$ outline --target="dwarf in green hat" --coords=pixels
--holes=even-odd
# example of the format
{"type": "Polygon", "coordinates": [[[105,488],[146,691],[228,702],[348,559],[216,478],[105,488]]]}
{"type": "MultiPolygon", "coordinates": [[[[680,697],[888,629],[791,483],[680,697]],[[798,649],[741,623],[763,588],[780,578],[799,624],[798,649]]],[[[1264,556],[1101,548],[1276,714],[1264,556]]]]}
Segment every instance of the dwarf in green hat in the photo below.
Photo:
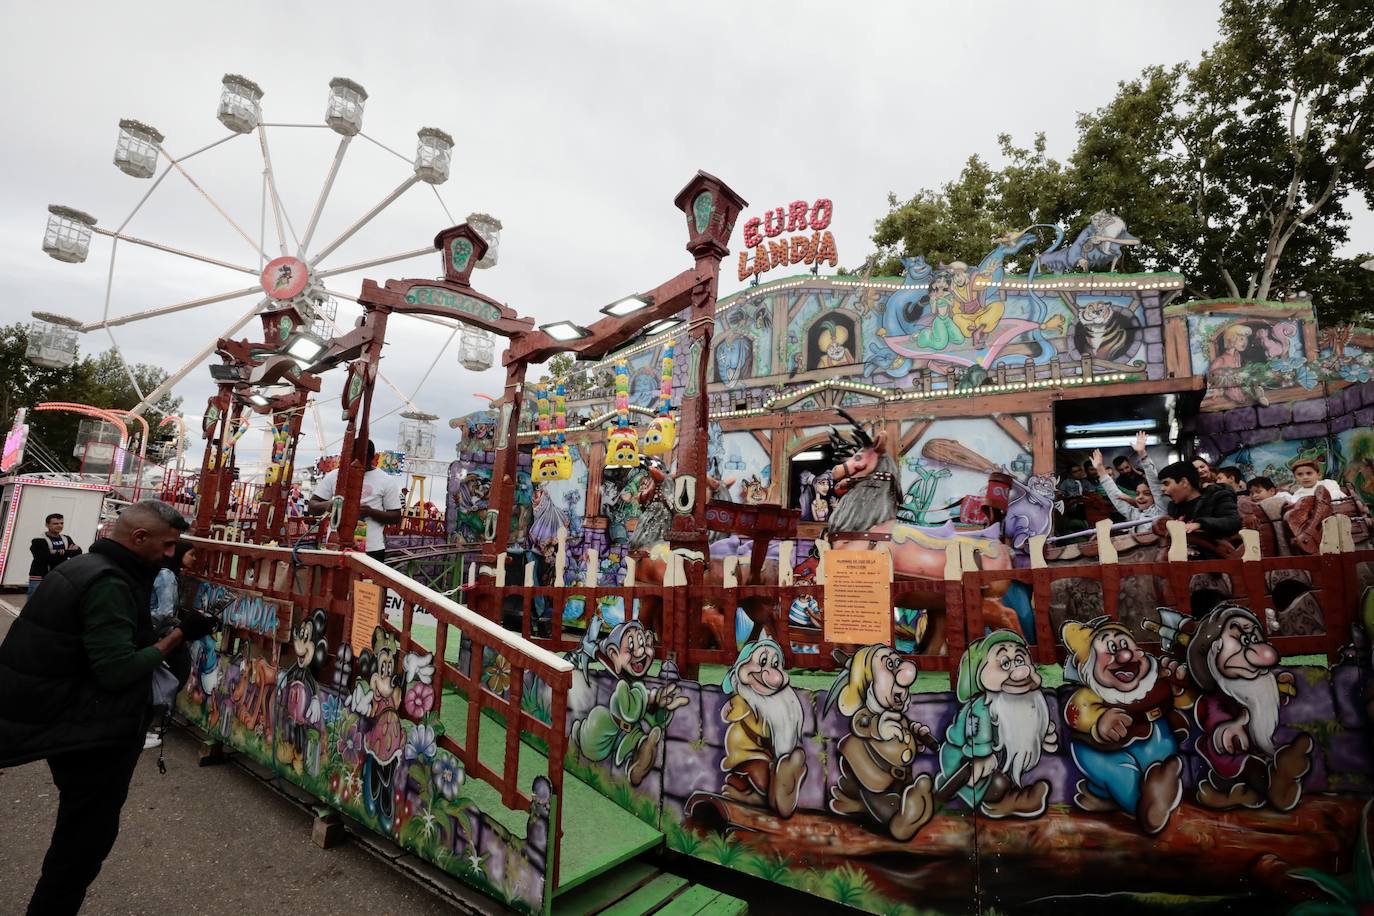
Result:
{"type": "Polygon", "coordinates": [[[940,749],[941,772],[936,784],[936,797],[943,799],[956,794],[971,807],[989,817],[1036,817],[1045,811],[1050,782],[1043,779],[1023,788],[1021,778],[1038,764],[1042,752],[1053,752],[1059,746],[1056,728],[1050,720],[1040,678],[1023,637],[1009,630],[998,630],[970,644],[959,662],[956,694],[962,705],[940,749]]]}

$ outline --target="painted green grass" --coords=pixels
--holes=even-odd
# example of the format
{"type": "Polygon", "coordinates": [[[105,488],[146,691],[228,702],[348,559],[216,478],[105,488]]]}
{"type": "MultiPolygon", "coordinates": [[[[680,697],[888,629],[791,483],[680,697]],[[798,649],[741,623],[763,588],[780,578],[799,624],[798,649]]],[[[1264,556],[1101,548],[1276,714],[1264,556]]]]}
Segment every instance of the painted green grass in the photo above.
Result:
{"type": "Polygon", "coordinates": [[[756,876],[772,883],[795,889],[853,908],[886,916],[925,916],[936,911],[920,910],[903,901],[888,897],[877,889],[865,871],[847,864],[832,868],[798,867],[777,853],[761,849],[737,835],[723,836],[698,833],[683,825],[679,818],[664,814],[665,838],[669,849],[756,876]]]}

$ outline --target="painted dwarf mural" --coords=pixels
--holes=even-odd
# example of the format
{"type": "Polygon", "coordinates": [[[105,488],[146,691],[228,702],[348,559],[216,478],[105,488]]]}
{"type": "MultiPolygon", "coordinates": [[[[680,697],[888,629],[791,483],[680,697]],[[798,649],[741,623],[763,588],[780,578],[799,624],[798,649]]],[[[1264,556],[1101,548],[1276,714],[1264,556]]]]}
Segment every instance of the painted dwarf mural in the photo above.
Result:
{"type": "Polygon", "coordinates": [[[916,753],[935,744],[927,727],[910,720],[905,713],[917,671],[914,661],[903,658],[887,645],[871,645],[858,650],[839,674],[829,690],[827,713],[832,706],[850,718],[849,731],[839,743],[840,775],[837,784],[830,788],[829,808],[835,814],[855,817],[902,843],[912,838],[934,813],[932,781],[928,774],[916,775],[912,769],[916,753]]]}
{"type": "Polygon", "coordinates": [[[783,665],[781,646],[766,636],[745,645],[721,685],[728,698],[719,715],[726,724],[725,755],[720,768],[727,774],[721,794],[734,800],[768,807],[781,817],[788,818],[796,811],[798,792],[807,773],[806,756],[802,746],[803,708],[783,665]]]}
{"type": "Polygon", "coordinates": [[[1211,611],[1199,624],[1187,645],[1188,670],[1202,694],[1195,705],[1195,718],[1202,732],[1195,746],[1210,770],[1197,786],[1197,803],[1216,810],[1270,806],[1279,811],[1293,810],[1301,798],[1303,778],[1311,768],[1312,737],[1301,732],[1289,743],[1276,747],[1279,709],[1297,693],[1292,673],[1276,670],[1279,654],[1265,638],[1259,622],[1248,609],[1226,604],[1211,611]]]}
{"type": "Polygon", "coordinates": [[[1040,676],[1030,658],[1024,638],[1008,630],[998,630],[972,643],[959,662],[956,696],[962,706],[946,734],[946,740],[940,749],[940,773],[936,783],[937,796],[956,792],[965,803],[988,817],[1035,817],[1045,812],[1050,785],[1044,778],[1026,787],[1022,778],[1037,765],[1042,754],[1057,751],[1060,738],[1050,718],[1040,676]]]}
{"type": "Polygon", "coordinates": [[[677,685],[673,683],[654,688],[643,683],[654,658],[652,634],[636,619],[616,625],[596,650],[596,657],[617,679],[607,706],[595,706],[585,718],[572,723],[569,745],[594,763],[613,757],[616,767],[625,767],[631,785],[640,784],[651,769],[673,711],[688,704],[688,697],[677,694],[677,685]]]}
{"type": "Polygon", "coordinates": [[[1122,811],[1136,818],[1141,829],[1150,836],[1163,830],[1182,799],[1180,740],[1187,736],[1187,724],[1180,710],[1190,708],[1193,698],[1182,664],[1172,659],[1158,659],[1140,650],[1127,626],[1103,617],[1087,623],[1068,622],[1060,633],[1070,656],[1064,665],[1066,678],[1083,684],[1071,695],[1064,712],[1071,739],[1070,747],[1073,760],[1083,776],[1074,799],[1079,808],[1091,812],[1122,811]]]}

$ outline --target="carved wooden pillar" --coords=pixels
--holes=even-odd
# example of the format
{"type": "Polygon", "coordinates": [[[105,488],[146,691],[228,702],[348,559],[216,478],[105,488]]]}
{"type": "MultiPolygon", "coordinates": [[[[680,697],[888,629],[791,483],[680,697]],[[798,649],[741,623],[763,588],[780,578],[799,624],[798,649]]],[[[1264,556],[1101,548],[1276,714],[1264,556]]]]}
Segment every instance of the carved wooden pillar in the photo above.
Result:
{"type": "MultiPolygon", "coordinates": [[[[342,499],[337,526],[333,527],[328,536],[328,545],[335,550],[351,546],[359,515],[360,501],[363,477],[369,468],[367,460],[367,443],[369,436],[370,407],[374,391],[377,367],[381,357],[389,308],[368,306],[368,312],[364,320],[372,326],[372,338],[363,348],[358,360],[361,365],[355,370],[362,386],[361,402],[346,427],[340,454],[340,461],[336,481],[335,496],[342,499]]],[[[350,376],[346,385],[352,386],[354,376],[350,376]]],[[[349,401],[347,390],[343,402],[349,401]]]]}
{"type": "Polygon", "coordinates": [[[287,499],[290,492],[294,463],[294,456],[299,437],[308,392],[298,389],[293,395],[279,400],[271,416],[274,441],[279,425],[286,426],[286,446],[279,463],[271,464],[277,476],[264,485],[253,533],[253,543],[265,544],[271,541],[283,542],[287,520],[287,499]]]}
{"type": "Polygon", "coordinates": [[[218,394],[207,403],[207,414],[211,414],[201,426],[206,440],[198,483],[198,494],[192,532],[195,536],[207,537],[211,532],[216,506],[222,462],[222,453],[229,422],[232,388],[232,383],[220,382],[218,394]]]}
{"type": "Polygon", "coordinates": [[[505,561],[505,555],[508,548],[517,486],[518,448],[518,432],[527,364],[522,360],[507,365],[507,377],[504,395],[496,407],[498,414],[495,455],[488,501],[487,538],[481,554],[481,563],[490,565],[505,561]]]}

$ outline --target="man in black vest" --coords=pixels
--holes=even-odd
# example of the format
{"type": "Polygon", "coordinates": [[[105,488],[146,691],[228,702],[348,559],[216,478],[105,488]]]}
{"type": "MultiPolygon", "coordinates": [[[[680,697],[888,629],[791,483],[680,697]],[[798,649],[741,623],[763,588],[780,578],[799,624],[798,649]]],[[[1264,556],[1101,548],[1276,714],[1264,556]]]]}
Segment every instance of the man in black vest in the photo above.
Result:
{"type": "Polygon", "coordinates": [[[166,637],[155,639],[150,616],[150,591],[161,559],[170,555],[188,523],[169,504],[147,499],[123,510],[110,537],[97,540],[88,554],[65,561],[44,577],[0,646],[0,769],[46,758],[60,796],[55,828],[28,914],[76,914],[118,835],[120,814],[143,743],[150,709],[152,673],[176,647],[209,634],[213,620],[190,611],[166,637]]]}
{"type": "Polygon", "coordinates": [[[45,535],[31,539],[30,549],[32,560],[29,576],[28,595],[32,595],[40,581],[54,568],[62,562],[81,554],[81,548],[69,537],[62,533],[65,523],[64,516],[59,513],[51,513],[45,519],[45,535]]]}

